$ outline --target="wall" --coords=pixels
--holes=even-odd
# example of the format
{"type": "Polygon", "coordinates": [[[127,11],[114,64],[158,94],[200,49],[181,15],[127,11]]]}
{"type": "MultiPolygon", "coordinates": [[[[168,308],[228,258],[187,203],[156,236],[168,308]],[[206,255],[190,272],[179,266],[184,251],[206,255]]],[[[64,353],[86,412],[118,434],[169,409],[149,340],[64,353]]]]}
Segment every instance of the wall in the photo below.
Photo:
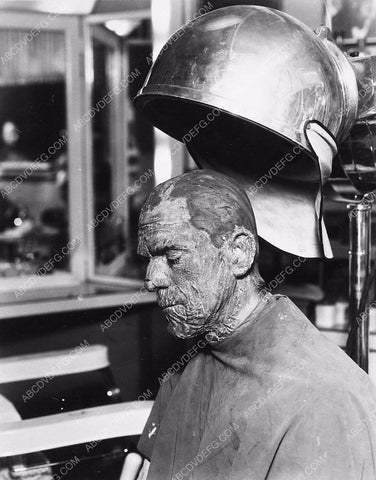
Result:
{"type": "Polygon", "coordinates": [[[324,15],[324,4],[323,0],[282,0],[282,10],[287,13],[297,18],[303,22],[312,29],[315,29],[319,26],[324,23],[323,19],[324,15]]]}

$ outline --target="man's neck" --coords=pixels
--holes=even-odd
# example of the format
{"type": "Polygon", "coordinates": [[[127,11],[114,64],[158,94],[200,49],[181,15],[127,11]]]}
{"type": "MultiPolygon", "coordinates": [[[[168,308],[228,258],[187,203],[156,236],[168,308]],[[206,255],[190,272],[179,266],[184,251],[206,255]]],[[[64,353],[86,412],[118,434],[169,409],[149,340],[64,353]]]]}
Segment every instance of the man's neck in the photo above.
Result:
{"type": "Polygon", "coordinates": [[[256,310],[260,303],[265,300],[265,295],[259,292],[252,276],[248,276],[242,279],[238,279],[235,289],[229,300],[218,316],[215,322],[210,325],[210,329],[205,336],[209,343],[214,344],[221,342],[236,333],[251,321],[252,312],[256,310]]]}

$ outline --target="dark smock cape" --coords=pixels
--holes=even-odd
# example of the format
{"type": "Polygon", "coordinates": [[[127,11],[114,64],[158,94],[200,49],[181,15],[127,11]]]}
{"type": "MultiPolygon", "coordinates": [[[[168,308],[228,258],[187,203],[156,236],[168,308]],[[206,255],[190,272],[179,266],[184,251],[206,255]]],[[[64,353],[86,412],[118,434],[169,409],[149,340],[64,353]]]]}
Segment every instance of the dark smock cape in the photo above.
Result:
{"type": "Polygon", "coordinates": [[[148,480],[357,480],[376,480],[376,389],[368,376],[339,348],[324,337],[288,298],[271,296],[258,306],[242,329],[219,345],[208,347],[190,361],[183,372],[174,375],[163,383],[139,443],[139,451],[151,461],[148,480]]]}

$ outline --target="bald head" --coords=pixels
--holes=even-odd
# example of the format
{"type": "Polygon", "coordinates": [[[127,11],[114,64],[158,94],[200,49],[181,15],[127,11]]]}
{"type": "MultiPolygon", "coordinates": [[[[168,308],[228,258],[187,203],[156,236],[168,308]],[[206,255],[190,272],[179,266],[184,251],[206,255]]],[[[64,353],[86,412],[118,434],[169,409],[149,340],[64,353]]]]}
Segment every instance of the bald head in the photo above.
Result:
{"type": "Polygon", "coordinates": [[[157,301],[168,319],[170,330],[178,337],[187,338],[209,332],[212,343],[218,342],[232,332],[238,322],[243,321],[259,299],[260,281],[257,264],[258,246],[254,216],[248,197],[240,185],[235,180],[213,171],[197,170],[172,179],[156,187],[143,206],[139,224],[138,252],[149,259],[145,280],[146,289],[157,292],[157,301]]]}
{"type": "Polygon", "coordinates": [[[243,188],[234,179],[219,173],[207,170],[196,170],[166,181],[155,188],[143,206],[140,217],[140,227],[152,224],[156,222],[169,225],[188,222],[197,229],[207,232],[214,246],[220,248],[228,235],[234,232],[237,227],[243,227],[250,231],[257,238],[255,219],[249,199],[243,188]]]}

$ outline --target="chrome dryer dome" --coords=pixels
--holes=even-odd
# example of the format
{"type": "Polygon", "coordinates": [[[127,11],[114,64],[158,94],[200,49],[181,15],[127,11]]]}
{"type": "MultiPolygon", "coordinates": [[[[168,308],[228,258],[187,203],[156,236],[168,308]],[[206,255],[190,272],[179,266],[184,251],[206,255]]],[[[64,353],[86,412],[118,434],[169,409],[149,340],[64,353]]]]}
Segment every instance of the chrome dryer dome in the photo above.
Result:
{"type": "Polygon", "coordinates": [[[211,12],[188,24],[175,34],[163,48],[135,102],[155,126],[178,140],[189,139],[186,142],[195,159],[195,149],[200,151],[199,163],[212,163],[214,152],[222,170],[239,170],[244,174],[262,172],[297,145],[303,149],[302,154],[287,166],[280,175],[291,179],[319,181],[318,172],[303,129],[307,120],[318,120],[340,141],[346,137],[358,113],[358,88],[354,71],[345,55],[322,34],[317,35],[301,22],[282,12],[267,8],[254,6],[232,6],[211,12]],[[211,108],[221,109],[222,114],[211,123],[207,117],[211,108]],[[204,136],[205,148],[196,147],[204,136]]]}
{"type": "Polygon", "coordinates": [[[330,177],[333,157],[337,149],[334,141],[343,142],[357,118],[375,114],[376,57],[349,58],[329,39],[330,31],[322,26],[316,34],[301,22],[282,12],[264,7],[239,5],[215,10],[189,23],[176,32],[164,46],[135,100],[136,105],[155,126],[176,139],[184,142],[199,167],[213,169],[237,178],[246,189],[254,209],[259,235],[273,245],[287,252],[305,257],[332,256],[330,245],[322,219],[321,185],[330,177]],[[313,150],[311,142],[316,133],[322,137],[313,150]]]}

